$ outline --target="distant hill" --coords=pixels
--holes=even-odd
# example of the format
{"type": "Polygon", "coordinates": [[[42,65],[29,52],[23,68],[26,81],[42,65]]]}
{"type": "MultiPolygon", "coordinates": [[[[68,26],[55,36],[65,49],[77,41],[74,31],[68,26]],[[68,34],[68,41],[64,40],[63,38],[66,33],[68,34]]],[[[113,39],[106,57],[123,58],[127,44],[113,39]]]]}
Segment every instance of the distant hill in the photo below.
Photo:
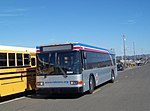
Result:
{"type": "MultiPolygon", "coordinates": [[[[126,59],[129,60],[137,60],[144,59],[145,60],[150,59],[150,54],[144,54],[140,55],[130,56],[126,56],[126,59]]],[[[120,60],[124,57],[120,56],[115,57],[118,59],[116,60],[120,60]]]]}

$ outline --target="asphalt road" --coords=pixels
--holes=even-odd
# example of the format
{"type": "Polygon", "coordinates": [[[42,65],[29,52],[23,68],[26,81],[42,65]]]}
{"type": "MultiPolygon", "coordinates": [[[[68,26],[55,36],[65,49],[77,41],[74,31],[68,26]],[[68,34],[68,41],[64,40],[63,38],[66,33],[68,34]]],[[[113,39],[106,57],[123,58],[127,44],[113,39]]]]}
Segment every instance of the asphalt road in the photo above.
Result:
{"type": "Polygon", "coordinates": [[[20,98],[20,99],[9,102],[3,103],[0,104],[0,111],[150,111],[150,64],[140,67],[138,67],[121,72],[118,73],[118,76],[116,81],[114,84],[110,83],[105,84],[101,86],[96,90],[94,94],[91,95],[87,94],[81,96],[75,97],[62,96],[50,97],[38,97],[32,96],[20,98]]]}

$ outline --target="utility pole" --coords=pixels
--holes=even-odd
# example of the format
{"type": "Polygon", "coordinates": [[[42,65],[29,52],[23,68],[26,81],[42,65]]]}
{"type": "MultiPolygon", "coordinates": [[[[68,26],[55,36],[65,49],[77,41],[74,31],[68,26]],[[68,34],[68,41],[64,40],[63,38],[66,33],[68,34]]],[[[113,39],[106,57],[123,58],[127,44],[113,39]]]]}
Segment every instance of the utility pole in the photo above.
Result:
{"type": "Polygon", "coordinates": [[[133,50],[134,58],[134,62],[136,60],[135,53],[135,43],[133,41],[133,50]]]}
{"type": "Polygon", "coordinates": [[[125,43],[126,39],[124,33],[123,36],[123,42],[124,54],[124,68],[126,68],[126,44],[125,43]]]}

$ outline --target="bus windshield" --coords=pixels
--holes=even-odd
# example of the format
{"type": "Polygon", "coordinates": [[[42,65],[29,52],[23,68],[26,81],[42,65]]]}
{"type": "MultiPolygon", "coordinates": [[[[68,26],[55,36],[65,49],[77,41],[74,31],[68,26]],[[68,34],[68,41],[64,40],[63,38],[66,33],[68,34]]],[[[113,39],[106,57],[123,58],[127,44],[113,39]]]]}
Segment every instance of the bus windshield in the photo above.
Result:
{"type": "Polygon", "coordinates": [[[79,52],[75,51],[70,51],[66,52],[53,52],[41,53],[37,53],[37,73],[38,75],[42,74],[51,75],[60,75],[64,74],[64,73],[68,75],[69,74],[77,74],[81,73],[81,56],[79,52]]]}

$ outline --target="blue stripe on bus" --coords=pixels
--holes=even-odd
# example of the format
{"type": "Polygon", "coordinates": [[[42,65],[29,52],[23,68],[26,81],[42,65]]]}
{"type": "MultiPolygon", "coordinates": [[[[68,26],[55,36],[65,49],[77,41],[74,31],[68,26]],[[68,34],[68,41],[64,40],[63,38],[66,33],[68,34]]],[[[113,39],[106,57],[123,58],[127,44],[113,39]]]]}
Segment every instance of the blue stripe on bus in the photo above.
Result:
{"type": "Polygon", "coordinates": [[[79,46],[80,47],[87,48],[91,48],[94,52],[94,50],[97,51],[95,50],[104,51],[106,53],[114,54],[114,52],[113,51],[102,48],[97,47],[85,44],[79,43],[73,43],[74,48],[75,47],[79,46]]]}

